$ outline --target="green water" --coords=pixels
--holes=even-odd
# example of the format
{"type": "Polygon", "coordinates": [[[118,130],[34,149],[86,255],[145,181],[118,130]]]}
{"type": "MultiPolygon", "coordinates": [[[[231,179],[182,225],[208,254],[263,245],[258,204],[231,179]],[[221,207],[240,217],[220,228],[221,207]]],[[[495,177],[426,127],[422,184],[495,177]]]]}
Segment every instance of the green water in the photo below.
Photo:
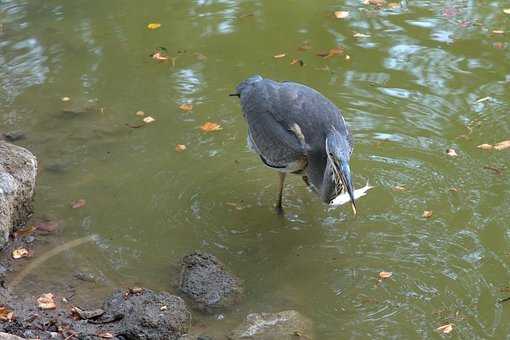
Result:
{"type": "Polygon", "coordinates": [[[450,338],[507,338],[510,331],[510,305],[496,303],[510,294],[500,290],[510,285],[510,203],[508,170],[510,151],[482,151],[475,146],[510,139],[509,102],[510,62],[508,35],[493,34],[493,30],[510,31],[510,15],[503,13],[503,1],[408,1],[396,9],[378,9],[358,1],[143,1],[6,1],[0,1],[0,124],[3,131],[23,130],[28,138],[19,142],[38,156],[40,167],[35,204],[36,216],[61,220],[58,232],[40,242],[34,257],[64,242],[97,233],[96,241],[70,250],[36,269],[23,283],[29,292],[64,289],[76,270],[88,271],[101,278],[99,284],[74,283],[76,291],[101,297],[114,287],[138,285],[174,292],[175,271],[171,264],[194,248],[215,254],[245,281],[246,295],[242,304],[219,320],[216,315],[205,317],[195,313],[194,328],[218,336],[239,322],[248,312],[296,309],[313,319],[318,339],[413,338],[440,338],[437,327],[449,322],[456,324],[450,338]],[[237,99],[227,96],[241,80],[255,73],[274,79],[303,82],[321,91],[341,108],[354,133],[355,145],[351,167],[357,188],[369,181],[377,187],[358,202],[359,215],[354,218],[348,206],[329,211],[296,177],[288,180],[285,192],[286,218],[279,218],[272,209],[276,196],[277,176],[246,149],[246,127],[237,99]],[[157,63],[148,56],[158,47],[165,47],[176,62],[157,63]],[[138,109],[157,120],[137,130],[125,125],[139,123],[138,109]],[[339,45],[345,49],[345,55],[324,59],[315,55],[339,45]],[[206,120],[222,124],[223,130],[207,134],[198,129],[206,120]],[[351,17],[341,20],[331,17],[334,10],[349,10],[351,17]],[[377,285],[379,271],[393,271],[393,277],[377,285]],[[71,210],[70,202],[83,197],[86,207],[71,210]],[[193,112],[181,112],[178,105],[192,102],[193,112]],[[150,21],[163,24],[157,31],[145,28],[150,21]],[[294,57],[304,60],[304,67],[289,64],[294,57]],[[174,151],[177,143],[188,146],[184,153],[174,151]],[[431,219],[422,218],[424,209],[434,212],[431,219]],[[448,148],[456,149],[458,157],[445,155],[448,148]],[[307,40],[311,50],[297,50],[307,40]],[[363,38],[352,37],[355,32],[371,35],[363,38]],[[407,191],[394,191],[395,186],[404,186],[407,191]],[[287,53],[285,58],[273,59],[279,53],[287,53]],[[485,166],[501,169],[499,175],[485,166]]]}

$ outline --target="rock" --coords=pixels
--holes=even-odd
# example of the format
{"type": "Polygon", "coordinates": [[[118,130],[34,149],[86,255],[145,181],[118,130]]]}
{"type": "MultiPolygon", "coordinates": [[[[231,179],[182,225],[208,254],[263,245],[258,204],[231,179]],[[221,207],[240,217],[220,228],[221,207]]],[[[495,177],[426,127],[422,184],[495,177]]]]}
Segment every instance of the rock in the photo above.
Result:
{"type": "Polygon", "coordinates": [[[0,332],[0,340],[24,340],[24,338],[14,335],[2,332],[0,332]]]}
{"type": "Polygon", "coordinates": [[[240,340],[244,339],[257,340],[282,340],[313,339],[312,334],[312,324],[310,320],[303,316],[299,312],[292,310],[275,313],[253,313],[248,315],[246,319],[242,324],[232,331],[228,338],[232,340],[240,340]]]}
{"type": "Polygon", "coordinates": [[[231,274],[225,271],[224,266],[217,258],[209,254],[195,252],[182,258],[182,266],[179,289],[197,303],[197,306],[201,311],[212,312],[216,309],[229,307],[235,304],[239,303],[243,290],[239,279],[231,274]]]}
{"type": "Polygon", "coordinates": [[[13,142],[24,139],[27,137],[23,131],[16,130],[18,131],[13,131],[5,133],[1,135],[2,138],[0,139],[4,139],[9,142],[13,142]]]}
{"type": "Polygon", "coordinates": [[[34,193],[37,170],[37,161],[34,155],[24,148],[0,141],[0,249],[4,246],[13,227],[24,224],[27,220],[32,211],[32,197],[34,193]]]}
{"type": "Polygon", "coordinates": [[[161,339],[179,339],[179,337],[187,332],[191,321],[191,314],[187,309],[184,301],[179,297],[171,295],[165,292],[160,293],[156,293],[150,290],[145,289],[136,293],[121,291],[114,294],[105,301],[103,308],[106,314],[108,314],[119,320],[113,324],[114,328],[113,333],[117,336],[122,336],[128,340],[147,339],[152,339],[156,340],[161,339]]]}

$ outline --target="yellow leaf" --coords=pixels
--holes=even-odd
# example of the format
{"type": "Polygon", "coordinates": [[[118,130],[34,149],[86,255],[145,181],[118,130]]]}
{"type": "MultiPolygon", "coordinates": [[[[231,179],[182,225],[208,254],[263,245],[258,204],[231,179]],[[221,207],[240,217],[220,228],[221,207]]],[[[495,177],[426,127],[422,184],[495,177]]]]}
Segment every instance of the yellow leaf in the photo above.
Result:
{"type": "Polygon", "coordinates": [[[494,149],[499,151],[502,150],[509,148],[510,148],[510,140],[506,140],[501,142],[500,142],[494,145],[494,149]]]}
{"type": "Polygon", "coordinates": [[[41,309],[45,310],[54,309],[56,308],[56,305],[54,301],[54,295],[51,293],[45,293],[47,294],[42,294],[41,296],[37,298],[38,307],[41,309]]]}
{"type": "Polygon", "coordinates": [[[188,103],[184,103],[186,104],[181,104],[179,107],[179,109],[185,112],[187,112],[192,111],[193,107],[193,105],[188,103]]]}
{"type": "Polygon", "coordinates": [[[453,324],[448,324],[441,326],[436,329],[436,330],[445,334],[449,334],[453,329],[453,324]]]}
{"type": "Polygon", "coordinates": [[[400,192],[406,191],[407,189],[405,187],[401,186],[395,186],[393,189],[393,191],[400,192]]]}
{"type": "Polygon", "coordinates": [[[24,257],[28,257],[30,253],[29,252],[26,248],[18,248],[14,250],[13,249],[12,256],[15,259],[19,259],[24,257]]]}
{"type": "Polygon", "coordinates": [[[433,214],[432,211],[429,211],[427,210],[423,212],[422,217],[427,218],[431,218],[433,214]]]}
{"type": "Polygon", "coordinates": [[[349,12],[347,11],[336,11],[335,10],[334,15],[337,19],[344,19],[348,17],[349,16],[349,12]]]}
{"type": "Polygon", "coordinates": [[[278,59],[283,58],[287,55],[284,53],[279,53],[281,54],[277,54],[273,56],[273,58],[278,59]]]}
{"type": "Polygon", "coordinates": [[[383,271],[379,273],[379,278],[382,279],[390,278],[392,276],[392,272],[389,272],[383,271]]]}
{"type": "Polygon", "coordinates": [[[181,144],[176,144],[175,150],[177,151],[175,152],[181,152],[185,151],[187,147],[185,146],[187,145],[181,144]]]}
{"type": "Polygon", "coordinates": [[[492,33],[497,34],[503,34],[506,33],[502,30],[493,30],[492,33]]]}
{"type": "Polygon", "coordinates": [[[507,9],[503,9],[503,12],[506,14],[510,14],[510,8],[505,8],[507,9]]]}
{"type": "Polygon", "coordinates": [[[207,132],[217,131],[222,130],[221,124],[220,126],[219,124],[212,122],[206,122],[200,127],[202,131],[207,132]]]}
{"type": "Polygon", "coordinates": [[[143,121],[148,124],[153,122],[156,120],[152,117],[150,116],[146,116],[148,117],[143,118],[143,121]]]}
{"type": "Polygon", "coordinates": [[[484,143],[484,144],[479,145],[476,147],[482,149],[486,150],[489,150],[494,148],[494,146],[490,144],[484,143]]]}
{"type": "Polygon", "coordinates": [[[387,4],[388,8],[392,9],[396,9],[401,7],[402,6],[398,3],[392,2],[387,4]]]}
{"type": "Polygon", "coordinates": [[[69,97],[62,97],[61,100],[63,102],[67,102],[71,100],[71,98],[69,97]]]}
{"type": "Polygon", "coordinates": [[[146,114],[142,111],[137,111],[135,114],[140,117],[146,116],[144,115],[146,114]]]}
{"type": "Polygon", "coordinates": [[[149,23],[147,26],[147,28],[153,30],[157,29],[161,27],[161,24],[159,23],[149,23]]]}
{"type": "Polygon", "coordinates": [[[370,37],[370,35],[356,32],[353,35],[353,37],[358,38],[365,38],[370,37]]]}

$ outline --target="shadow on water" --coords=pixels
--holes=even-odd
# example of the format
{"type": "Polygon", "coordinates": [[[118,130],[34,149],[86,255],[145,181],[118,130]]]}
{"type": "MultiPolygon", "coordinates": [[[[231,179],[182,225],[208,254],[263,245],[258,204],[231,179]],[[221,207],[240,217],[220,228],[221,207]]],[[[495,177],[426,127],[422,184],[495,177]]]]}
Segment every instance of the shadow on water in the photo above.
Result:
{"type": "Polygon", "coordinates": [[[98,281],[75,284],[83,299],[105,295],[112,287],[136,285],[172,291],[171,264],[194,248],[214,253],[245,281],[247,296],[241,307],[222,320],[204,317],[216,330],[229,329],[250,311],[275,311],[294,308],[313,319],[319,339],[384,337],[425,338],[437,336],[436,327],[454,322],[454,338],[505,337],[509,331],[507,305],[497,303],[510,277],[508,265],[509,245],[508,151],[486,152],[475,147],[481,143],[496,143],[510,136],[509,106],[505,98],[510,78],[508,39],[493,30],[509,31],[508,18],[499,1],[407,1],[379,7],[352,0],[340,5],[322,1],[296,3],[289,1],[206,1],[145,3],[65,1],[39,2],[15,0],[0,3],[0,120],[3,131],[23,130],[28,138],[20,142],[36,154],[41,164],[36,201],[36,214],[63,221],[55,237],[45,238],[34,257],[66,241],[97,234],[98,240],[63,253],[34,270],[19,287],[36,295],[42,286],[65,290],[77,271],[94,274],[98,281]],[[280,219],[272,210],[276,192],[276,176],[246,149],[246,127],[237,101],[228,96],[239,81],[256,72],[275,79],[291,79],[317,88],[341,107],[356,139],[352,167],[357,188],[369,181],[377,187],[359,202],[359,216],[353,218],[348,207],[328,211],[295,177],[288,180],[285,193],[286,217],[280,219]],[[149,57],[157,47],[165,47],[175,62],[159,63],[149,57]],[[326,60],[315,55],[340,44],[346,54],[326,60]],[[140,123],[139,109],[157,120],[136,130],[125,125],[140,123]],[[222,131],[206,134],[198,128],[207,121],[221,123],[222,131]],[[87,201],[85,208],[71,209],[68,203],[82,197],[87,201]],[[335,19],[331,14],[335,10],[350,11],[349,19],[335,19]],[[379,271],[391,271],[394,276],[377,285],[379,271]],[[193,110],[185,113],[177,108],[184,103],[193,103],[193,110]],[[163,24],[157,31],[145,28],[150,21],[163,24]],[[175,152],[176,143],[188,146],[184,152],[175,152]],[[458,157],[445,155],[448,148],[456,149],[458,157]],[[421,215],[426,209],[434,213],[428,220],[421,215]],[[302,59],[304,66],[291,62],[293,58],[302,59]],[[272,57],[285,52],[285,58],[272,57]]]}

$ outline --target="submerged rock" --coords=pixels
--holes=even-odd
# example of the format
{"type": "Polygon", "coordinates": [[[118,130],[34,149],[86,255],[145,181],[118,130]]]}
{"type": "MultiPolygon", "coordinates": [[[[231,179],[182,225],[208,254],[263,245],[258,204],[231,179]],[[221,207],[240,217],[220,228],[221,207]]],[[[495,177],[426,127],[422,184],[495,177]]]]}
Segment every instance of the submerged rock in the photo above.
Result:
{"type": "Polygon", "coordinates": [[[13,227],[21,225],[25,223],[32,211],[32,197],[34,193],[37,170],[37,161],[34,155],[24,148],[0,141],[0,249],[4,246],[13,227]]]}
{"type": "Polygon", "coordinates": [[[204,253],[195,252],[182,258],[182,267],[180,281],[180,290],[192,299],[201,311],[211,312],[215,309],[229,307],[239,302],[243,291],[241,283],[239,279],[226,271],[223,264],[213,255],[204,253]]]}
{"type": "Polygon", "coordinates": [[[310,320],[303,316],[298,312],[294,310],[289,310],[276,313],[253,313],[248,315],[246,319],[242,324],[232,331],[228,338],[232,340],[241,340],[245,339],[262,340],[282,340],[313,339],[312,334],[312,324],[310,320]]]}
{"type": "MultiPolygon", "coordinates": [[[[121,336],[128,340],[163,339],[179,339],[179,337],[187,332],[191,319],[191,315],[182,299],[165,292],[158,293],[145,289],[134,289],[127,292],[121,291],[117,292],[106,300],[103,307],[105,313],[112,320],[118,320],[113,323],[114,327],[113,332],[116,336],[121,336]]],[[[106,320],[105,323],[110,323],[110,320],[106,320]]]]}
{"type": "Polygon", "coordinates": [[[24,340],[24,338],[11,334],[6,333],[2,332],[0,332],[0,340],[24,340]]]}

